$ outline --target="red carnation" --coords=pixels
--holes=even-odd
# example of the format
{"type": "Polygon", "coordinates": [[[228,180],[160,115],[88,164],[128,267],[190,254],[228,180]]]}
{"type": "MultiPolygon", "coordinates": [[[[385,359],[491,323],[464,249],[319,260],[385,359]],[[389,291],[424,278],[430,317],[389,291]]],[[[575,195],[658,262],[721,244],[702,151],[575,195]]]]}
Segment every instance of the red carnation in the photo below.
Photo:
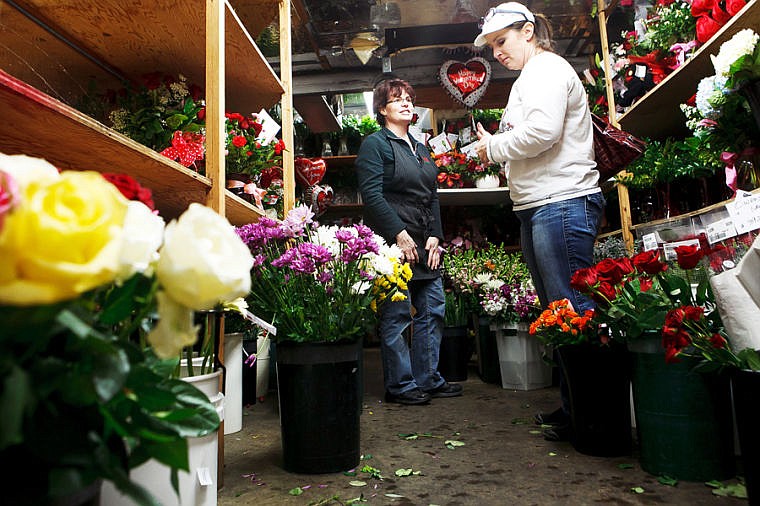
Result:
{"type": "Polygon", "coordinates": [[[244,147],[247,143],[247,139],[243,136],[238,135],[233,137],[232,142],[232,143],[235,147],[240,148],[244,147]]]}

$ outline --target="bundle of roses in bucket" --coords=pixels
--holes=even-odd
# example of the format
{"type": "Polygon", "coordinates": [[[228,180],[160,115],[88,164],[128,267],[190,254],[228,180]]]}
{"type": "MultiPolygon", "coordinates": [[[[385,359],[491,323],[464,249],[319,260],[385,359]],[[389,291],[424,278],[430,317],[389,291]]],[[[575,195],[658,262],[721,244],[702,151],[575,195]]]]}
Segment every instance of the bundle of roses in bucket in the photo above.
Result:
{"type": "Polygon", "coordinates": [[[249,293],[252,257],[226,220],[205,206],[195,204],[168,226],[149,206],[151,193],[126,176],[109,176],[131,200],[98,172],[59,171],[44,160],[18,155],[0,155],[0,319],[0,411],[3,415],[3,429],[0,433],[0,459],[14,463],[4,473],[11,486],[5,497],[9,504],[53,504],[88,486],[97,486],[99,480],[109,480],[138,504],[156,504],[148,492],[130,480],[129,471],[152,457],[176,471],[189,469],[187,439],[215,432],[220,422],[215,408],[201,391],[171,375],[178,365],[180,349],[197,341],[192,312],[209,309],[249,293]]]}
{"type": "Polygon", "coordinates": [[[247,299],[251,310],[259,317],[274,324],[277,333],[271,336],[274,341],[317,342],[332,342],[359,339],[374,321],[374,311],[387,300],[404,300],[407,284],[412,275],[409,265],[401,262],[402,255],[398,246],[388,245],[368,227],[359,224],[351,227],[319,226],[313,221],[314,213],[306,206],[298,206],[290,211],[283,221],[263,217],[256,223],[235,229],[254,256],[255,262],[251,271],[252,289],[247,299]]]}

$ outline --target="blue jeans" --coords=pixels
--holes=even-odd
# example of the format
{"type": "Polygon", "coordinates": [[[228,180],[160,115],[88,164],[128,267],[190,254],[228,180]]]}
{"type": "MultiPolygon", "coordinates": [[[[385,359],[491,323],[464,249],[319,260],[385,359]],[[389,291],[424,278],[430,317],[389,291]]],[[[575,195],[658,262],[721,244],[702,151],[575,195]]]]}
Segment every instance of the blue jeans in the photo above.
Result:
{"type": "MultiPolygon", "coordinates": [[[[605,203],[602,192],[589,195],[552,203],[543,206],[515,212],[521,224],[521,248],[542,307],[546,308],[551,301],[568,298],[578,313],[594,308],[594,301],[570,287],[570,279],[575,270],[593,265],[593,248],[605,203]]],[[[560,391],[563,411],[569,414],[569,394],[562,374],[560,374],[560,391]]]]}
{"type": "Polygon", "coordinates": [[[439,278],[411,281],[408,286],[407,299],[395,302],[388,301],[380,307],[380,317],[378,326],[384,375],[384,384],[386,392],[396,395],[418,388],[428,391],[441,386],[445,381],[437,371],[442,333],[445,304],[442,280],[439,278]],[[411,349],[407,344],[403,334],[413,321],[413,331],[411,349]],[[412,304],[416,310],[414,317],[410,316],[412,304]]]}

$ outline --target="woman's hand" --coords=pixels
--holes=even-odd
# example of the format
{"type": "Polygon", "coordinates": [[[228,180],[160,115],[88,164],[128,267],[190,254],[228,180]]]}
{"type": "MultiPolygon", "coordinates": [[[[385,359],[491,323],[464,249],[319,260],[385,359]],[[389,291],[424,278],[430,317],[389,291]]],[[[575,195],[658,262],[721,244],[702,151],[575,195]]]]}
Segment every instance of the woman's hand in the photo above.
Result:
{"type": "Polygon", "coordinates": [[[441,252],[439,248],[439,239],[436,237],[431,237],[427,240],[425,248],[428,253],[428,259],[427,264],[430,269],[435,270],[440,266],[441,252]]]}
{"type": "Polygon", "coordinates": [[[475,150],[479,159],[483,163],[490,163],[490,160],[488,158],[488,153],[487,148],[491,135],[482,125],[479,121],[477,124],[477,134],[478,140],[475,146],[475,150]]]}
{"type": "Polygon", "coordinates": [[[403,230],[396,235],[396,243],[401,250],[405,261],[414,264],[419,261],[419,257],[416,244],[406,230],[403,230]]]}

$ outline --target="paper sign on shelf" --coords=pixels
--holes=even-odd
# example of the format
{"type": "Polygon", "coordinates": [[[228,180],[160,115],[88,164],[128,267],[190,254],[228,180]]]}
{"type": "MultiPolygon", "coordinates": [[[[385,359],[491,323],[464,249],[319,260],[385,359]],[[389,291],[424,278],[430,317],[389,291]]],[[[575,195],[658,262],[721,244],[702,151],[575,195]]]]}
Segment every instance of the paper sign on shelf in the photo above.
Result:
{"type": "Polygon", "coordinates": [[[663,244],[663,248],[664,254],[666,260],[673,260],[677,259],[677,255],[675,249],[680,246],[687,246],[694,245],[698,247],[700,246],[699,239],[688,239],[690,240],[679,241],[667,243],[663,244]]]}
{"type": "Polygon", "coordinates": [[[473,139],[475,137],[473,134],[473,129],[469,126],[464,128],[459,131],[459,138],[462,144],[470,143],[473,139]]]}
{"type": "Polygon", "coordinates": [[[282,127],[268,114],[266,110],[262,109],[257,115],[258,120],[262,125],[262,129],[256,139],[261,142],[262,145],[267,145],[272,142],[282,127]]]}
{"type": "Polygon", "coordinates": [[[706,226],[706,233],[708,241],[711,245],[723,240],[737,236],[736,226],[735,228],[732,218],[723,218],[725,219],[718,220],[706,226]]]}
{"type": "Polygon", "coordinates": [[[733,221],[737,234],[743,234],[760,228],[760,194],[752,194],[748,192],[738,191],[733,202],[727,203],[725,206],[733,221]]]}
{"type": "Polygon", "coordinates": [[[459,139],[459,135],[454,133],[447,133],[447,138],[449,142],[452,147],[456,145],[459,139]]]}
{"type": "Polygon", "coordinates": [[[445,133],[442,133],[429,140],[429,145],[432,150],[434,154],[439,155],[447,152],[452,150],[452,146],[445,133]]]}
{"type": "Polygon", "coordinates": [[[654,250],[658,249],[658,245],[657,236],[655,232],[644,235],[642,238],[643,246],[643,250],[646,251],[654,250]]]}

